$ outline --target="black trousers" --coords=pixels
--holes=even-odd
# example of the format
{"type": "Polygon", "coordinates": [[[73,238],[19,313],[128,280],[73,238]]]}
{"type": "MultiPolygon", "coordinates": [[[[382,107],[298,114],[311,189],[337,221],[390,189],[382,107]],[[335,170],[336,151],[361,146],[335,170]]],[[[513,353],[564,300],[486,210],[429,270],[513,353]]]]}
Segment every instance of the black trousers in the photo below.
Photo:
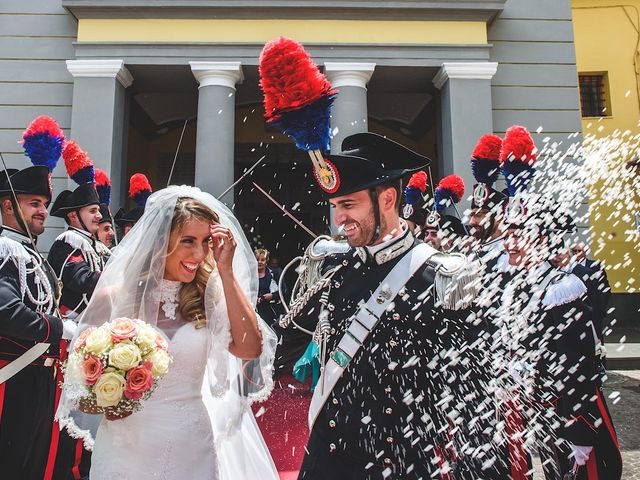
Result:
{"type": "Polygon", "coordinates": [[[329,447],[329,443],[316,432],[312,430],[306,449],[306,453],[299,473],[298,480],[415,480],[472,478],[453,474],[440,476],[438,465],[434,465],[428,460],[411,462],[414,467],[410,474],[405,471],[401,472],[393,465],[386,466],[348,456],[343,453],[332,452],[329,447]]]}
{"type": "MultiPolygon", "coordinates": [[[[0,475],[6,480],[43,480],[48,458],[54,413],[55,389],[55,380],[52,367],[30,366],[24,369],[0,386],[0,404],[0,475]]],[[[1,367],[7,362],[1,362],[1,367]]]]}

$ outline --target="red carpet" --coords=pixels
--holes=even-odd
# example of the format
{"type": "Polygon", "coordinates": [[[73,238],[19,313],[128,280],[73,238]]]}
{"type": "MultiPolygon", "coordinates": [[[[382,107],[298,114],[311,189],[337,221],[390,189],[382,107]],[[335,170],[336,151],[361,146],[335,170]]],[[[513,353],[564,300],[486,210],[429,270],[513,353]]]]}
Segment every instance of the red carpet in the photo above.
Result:
{"type": "Polygon", "coordinates": [[[286,375],[277,380],[270,398],[265,402],[253,406],[253,410],[260,429],[269,449],[282,480],[296,480],[304,455],[304,449],[308,440],[309,432],[307,422],[307,414],[312,396],[307,385],[302,385],[290,375],[286,375]]]}

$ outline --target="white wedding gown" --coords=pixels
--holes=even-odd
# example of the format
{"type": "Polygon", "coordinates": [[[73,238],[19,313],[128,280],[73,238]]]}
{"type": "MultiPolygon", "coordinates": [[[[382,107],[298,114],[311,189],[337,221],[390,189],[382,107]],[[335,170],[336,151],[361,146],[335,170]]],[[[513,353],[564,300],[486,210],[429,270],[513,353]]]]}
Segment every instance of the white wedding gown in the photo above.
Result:
{"type": "Polygon", "coordinates": [[[157,324],[169,337],[169,352],[173,358],[168,373],[161,379],[157,388],[139,411],[123,419],[113,421],[103,420],[98,430],[93,451],[90,480],[229,480],[278,479],[278,474],[262,438],[257,431],[254,417],[249,409],[243,414],[241,427],[229,438],[220,444],[221,454],[217,452],[210,415],[226,415],[224,411],[215,411],[217,400],[209,398],[205,406],[202,393],[206,364],[209,332],[207,328],[196,329],[193,322],[187,324],[177,311],[173,320],[163,319],[157,324]]]}

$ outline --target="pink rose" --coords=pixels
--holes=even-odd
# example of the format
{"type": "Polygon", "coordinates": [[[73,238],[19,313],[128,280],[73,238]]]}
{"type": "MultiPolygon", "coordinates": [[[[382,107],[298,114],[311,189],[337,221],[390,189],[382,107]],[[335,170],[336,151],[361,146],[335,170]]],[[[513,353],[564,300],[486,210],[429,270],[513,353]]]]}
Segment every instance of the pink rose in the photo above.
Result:
{"type": "Polygon", "coordinates": [[[85,382],[89,385],[94,385],[102,375],[104,368],[103,363],[99,357],[92,355],[88,355],[85,359],[82,366],[83,373],[85,378],[85,382]]]}
{"type": "Polygon", "coordinates": [[[127,372],[126,377],[126,384],[124,394],[126,398],[133,400],[139,400],[147,392],[152,388],[154,382],[151,370],[145,362],[145,364],[135,367],[127,372]]]}
{"type": "Polygon", "coordinates": [[[74,348],[74,351],[78,352],[79,351],[85,346],[87,337],[95,330],[95,327],[90,327],[85,330],[81,333],[76,341],[74,348]]]}
{"type": "Polygon", "coordinates": [[[111,335],[114,342],[118,342],[130,339],[136,336],[137,332],[135,323],[131,320],[123,317],[114,320],[111,329],[111,335]]]}
{"type": "Polygon", "coordinates": [[[167,351],[168,349],[168,344],[166,340],[162,335],[158,333],[156,336],[156,346],[161,349],[167,351]]]}

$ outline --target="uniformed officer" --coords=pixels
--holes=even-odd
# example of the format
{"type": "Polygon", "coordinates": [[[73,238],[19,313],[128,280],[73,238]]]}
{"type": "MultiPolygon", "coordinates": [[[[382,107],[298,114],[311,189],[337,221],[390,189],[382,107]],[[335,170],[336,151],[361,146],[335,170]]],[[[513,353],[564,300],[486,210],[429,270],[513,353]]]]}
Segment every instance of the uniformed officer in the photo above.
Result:
{"type": "Polygon", "coordinates": [[[129,189],[129,197],[137,205],[127,212],[122,207],[115,215],[114,220],[121,230],[121,238],[125,236],[128,232],[143,215],[147,199],[153,191],[147,177],[141,173],[136,173],[130,178],[129,189]]]}
{"type": "Polygon", "coordinates": [[[96,188],[100,202],[100,210],[101,218],[99,222],[99,227],[97,233],[97,240],[96,247],[104,262],[106,264],[111,254],[110,249],[116,245],[116,237],[114,227],[114,221],[110,210],[111,192],[111,183],[105,172],[99,168],[95,168],[95,180],[96,188]]]}
{"type": "MultiPolygon", "coordinates": [[[[52,216],[64,218],[69,228],[57,238],[51,247],[48,257],[49,262],[62,283],[62,294],[59,308],[64,318],[75,319],[84,311],[99,279],[104,265],[104,259],[97,247],[97,234],[102,216],[100,212],[100,199],[96,190],[95,179],[95,169],[87,154],[73,141],[68,141],[64,148],[63,155],[68,174],[79,185],[74,191],[66,190],[58,195],[53,204],[51,211],[52,216]]],[[[88,476],[90,465],[90,452],[84,450],[82,440],[74,438],[64,429],[60,434],[53,478],[63,480],[88,476]]]]}
{"type": "Polygon", "coordinates": [[[47,208],[52,196],[50,173],[59,158],[64,137],[57,123],[49,117],[38,117],[23,135],[25,151],[35,165],[21,170],[11,169],[0,172],[0,211],[3,219],[0,234],[0,468],[2,478],[36,480],[50,477],[51,472],[47,467],[54,423],[60,367],[61,339],[71,339],[75,331],[75,322],[64,321],[55,314],[58,291],[57,279],[35,246],[38,236],[44,232],[44,223],[48,215],[47,208]]]}
{"type": "Polygon", "coordinates": [[[515,148],[516,142],[509,142],[506,150],[507,139],[529,136],[523,127],[508,128],[503,147],[503,171],[512,197],[508,204],[505,223],[507,227],[505,246],[506,253],[498,259],[497,268],[502,273],[499,306],[493,313],[496,330],[492,352],[495,367],[499,421],[496,435],[503,440],[501,460],[495,466],[503,472],[498,478],[527,479],[531,470],[530,451],[535,448],[539,451],[546,480],[562,480],[564,475],[572,473],[583,479],[603,478],[620,479],[621,465],[615,432],[599,387],[595,349],[595,335],[589,309],[585,302],[586,286],[574,275],[558,269],[550,261],[564,246],[560,235],[571,225],[563,209],[552,200],[526,191],[534,171],[535,149],[515,148]]]}
{"type": "Polygon", "coordinates": [[[342,154],[328,156],[324,173],[316,175],[334,210],[335,222],[346,235],[349,248],[340,253],[327,253],[322,276],[293,302],[291,310],[281,323],[286,327],[276,358],[298,358],[307,345],[305,332],[312,333],[319,346],[324,372],[315,390],[309,414],[312,429],[299,479],[319,479],[448,478],[452,471],[459,426],[462,393],[452,387],[463,383],[452,380],[466,360],[460,339],[472,294],[464,257],[445,255],[415,239],[405,221],[399,219],[400,179],[428,165],[429,159],[379,135],[362,133],[347,137],[342,144],[342,154]]]}

